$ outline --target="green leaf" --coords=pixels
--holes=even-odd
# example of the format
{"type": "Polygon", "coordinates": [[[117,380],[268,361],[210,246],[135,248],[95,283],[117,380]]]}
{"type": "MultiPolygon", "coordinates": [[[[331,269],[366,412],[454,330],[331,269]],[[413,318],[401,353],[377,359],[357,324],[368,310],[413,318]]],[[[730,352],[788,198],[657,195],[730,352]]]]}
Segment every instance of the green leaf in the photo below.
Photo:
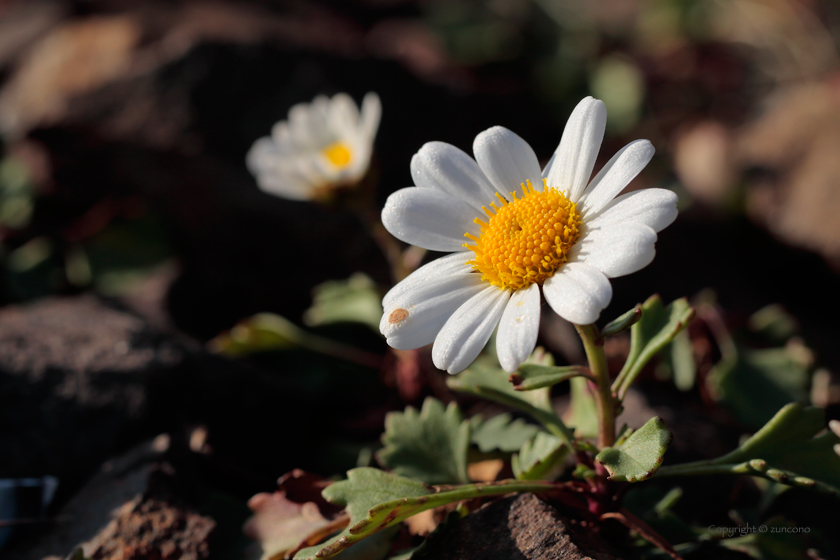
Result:
{"type": "Polygon", "coordinates": [[[581,377],[592,378],[587,367],[574,365],[572,366],[547,366],[532,364],[523,364],[516,373],[510,375],[509,380],[513,384],[515,391],[529,391],[551,386],[570,379],[574,377],[581,377]]]}
{"type": "Polygon", "coordinates": [[[807,387],[810,379],[809,371],[812,359],[809,351],[801,346],[789,345],[785,347],[762,350],[748,350],[739,348],[736,355],[718,362],[707,375],[707,387],[716,400],[723,402],[736,414],[741,422],[753,428],[759,427],[772,418],[777,411],[788,403],[794,401],[804,401],[808,399],[807,387]]]}
{"type": "Polygon", "coordinates": [[[301,329],[286,319],[278,315],[269,313],[261,313],[241,321],[228,332],[219,335],[210,342],[210,346],[216,351],[232,357],[236,357],[264,351],[292,348],[298,346],[306,335],[301,329]]]}
{"type": "Polygon", "coordinates": [[[642,309],[641,305],[636,305],[635,307],[609,323],[601,330],[601,337],[613,336],[625,331],[630,328],[640,320],[642,315],[642,309]]]}
{"type": "MultiPolygon", "coordinates": [[[[346,537],[349,541],[354,537],[350,532],[355,525],[367,519],[372,507],[401,498],[407,499],[426,496],[432,492],[426,485],[418,481],[392,474],[378,469],[364,467],[348,471],[346,480],[334,483],[323,490],[322,495],[330,502],[345,508],[350,517],[351,526],[326,542],[316,546],[303,549],[295,555],[294,559],[312,559],[333,556],[363,537],[343,546],[339,543],[346,537]],[[322,554],[323,549],[328,553],[322,554]]],[[[378,529],[364,533],[369,536],[391,525],[386,523],[378,529]]],[[[384,548],[379,558],[383,558],[388,552],[389,546],[384,548]]],[[[373,541],[373,545],[377,550],[381,548],[378,541],[373,541]]],[[[378,538],[390,541],[387,536],[378,538]]],[[[342,554],[341,559],[350,557],[342,554]]]]}
{"type": "Polygon", "coordinates": [[[445,409],[440,401],[428,396],[420,412],[412,407],[406,408],[405,412],[392,412],[387,414],[385,421],[385,432],[381,438],[385,447],[376,455],[381,464],[398,474],[433,484],[454,483],[468,483],[467,466],[467,455],[470,443],[470,423],[465,421],[456,403],[452,403],[445,409]]]}
{"type": "Polygon", "coordinates": [[[783,343],[796,334],[799,330],[798,320],[791,315],[779,304],[770,304],[755,312],[749,319],[748,325],[751,330],[774,342],[783,343]]]}
{"type": "Polygon", "coordinates": [[[675,336],[671,344],[671,363],[673,371],[673,377],[676,387],[681,391],[688,391],[694,386],[697,370],[692,343],[687,331],[683,331],[675,336]]]}
{"type": "Polygon", "coordinates": [[[532,492],[549,491],[557,488],[552,483],[541,481],[518,481],[512,480],[489,483],[464,485],[435,493],[420,482],[375,469],[365,467],[348,471],[348,479],[329,486],[323,492],[324,497],[334,503],[345,506],[351,518],[351,525],[337,536],[320,545],[299,551],[295,556],[295,560],[315,560],[333,557],[361,540],[393,527],[412,515],[450,503],[482,496],[491,496],[517,492],[532,492]]]}
{"type": "Polygon", "coordinates": [[[550,402],[548,388],[522,393],[516,391],[509,381],[509,374],[502,369],[494,357],[482,356],[475,360],[471,366],[459,374],[448,378],[447,384],[455,390],[481,395],[496,401],[524,410],[535,408],[546,411],[553,411],[550,402]],[[492,398],[486,395],[493,395],[497,398],[492,398]]]}
{"type": "Polygon", "coordinates": [[[823,409],[792,403],[780,410],[768,423],[733,452],[713,460],[696,462],[663,467],[659,473],[664,476],[718,474],[749,474],[789,485],[811,488],[840,497],[840,458],[833,449],[840,443],[840,437],[825,428],[825,415],[823,409]]]}
{"type": "Polygon", "coordinates": [[[609,471],[611,480],[634,482],[645,480],[651,477],[658,469],[662,462],[662,458],[672,439],[671,433],[665,428],[660,418],[654,416],[646,424],[634,432],[619,446],[604,449],[596,456],[596,460],[602,463],[609,471]]]}
{"type": "MultiPolygon", "coordinates": [[[[497,360],[485,356],[479,358],[468,368],[459,374],[448,378],[447,385],[454,390],[472,394],[521,410],[530,415],[541,423],[551,432],[571,445],[572,433],[555,414],[549,399],[549,389],[545,388],[524,392],[517,392],[508,381],[508,374],[499,367],[497,360]]],[[[544,365],[550,365],[550,355],[541,355],[538,349],[528,362],[540,361],[544,365]]]]}
{"type": "Polygon", "coordinates": [[[752,468],[765,476],[780,482],[801,486],[812,486],[821,490],[840,495],[840,457],[832,449],[840,442],[840,438],[830,431],[817,435],[825,429],[825,414],[823,409],[792,403],[783,408],[760,430],[734,451],[711,462],[716,465],[748,462],[752,468]],[[814,480],[814,485],[802,479],[814,480]],[[783,471],[782,476],[773,471],[783,471]]]}
{"type": "Polygon", "coordinates": [[[362,273],[356,273],[346,280],[331,280],[317,286],[313,289],[313,304],[305,313],[303,317],[304,323],[308,326],[318,326],[341,322],[354,322],[366,324],[377,332],[382,315],[382,298],[372,280],[362,273]]]}
{"type": "Polygon", "coordinates": [[[550,480],[555,478],[560,474],[564,461],[570,450],[559,438],[544,432],[538,432],[534,438],[523,445],[518,455],[514,455],[512,459],[512,466],[516,478],[522,480],[550,480]]]}
{"type": "Polygon", "coordinates": [[[515,419],[508,413],[503,413],[485,420],[478,416],[471,417],[472,431],[472,443],[477,445],[480,451],[485,453],[497,450],[509,453],[518,451],[524,443],[536,435],[541,430],[538,426],[526,422],[520,418],[515,419]]]}
{"type": "Polygon", "coordinates": [[[586,438],[595,437],[598,433],[598,422],[596,402],[594,396],[590,390],[588,380],[583,378],[573,378],[570,382],[571,389],[570,396],[570,404],[569,408],[565,414],[564,419],[569,426],[573,428],[576,436],[580,438],[586,438]]]}
{"type": "Polygon", "coordinates": [[[675,336],[686,327],[695,315],[695,310],[690,306],[685,298],[678,299],[665,307],[657,294],[649,298],[642,306],[642,315],[640,319],[631,329],[631,348],[625,365],[613,385],[613,392],[623,395],[648,362],[663,348],[672,341],[675,336]]]}

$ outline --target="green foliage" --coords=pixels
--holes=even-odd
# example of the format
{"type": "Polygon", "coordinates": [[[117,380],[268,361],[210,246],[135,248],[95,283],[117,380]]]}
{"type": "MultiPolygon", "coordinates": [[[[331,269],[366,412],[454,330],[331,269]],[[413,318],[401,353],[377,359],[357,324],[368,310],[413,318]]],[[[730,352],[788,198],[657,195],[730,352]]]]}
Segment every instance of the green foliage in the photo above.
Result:
{"type": "MultiPolygon", "coordinates": [[[[542,423],[549,431],[566,442],[571,446],[572,434],[554,412],[549,399],[549,389],[545,388],[524,392],[517,392],[508,381],[508,374],[502,370],[494,359],[484,357],[478,359],[468,368],[456,376],[450,377],[447,381],[448,386],[454,390],[473,394],[523,411],[542,423]]],[[[551,365],[550,355],[542,356],[539,348],[528,362],[540,361],[544,365],[551,365]]]]}
{"type": "Polygon", "coordinates": [[[661,350],[672,341],[675,336],[686,327],[695,315],[695,310],[690,306],[685,298],[679,299],[664,307],[662,301],[658,295],[653,295],[642,306],[642,315],[638,322],[631,327],[631,348],[626,362],[613,386],[613,391],[623,395],[648,362],[661,350]]]}
{"type": "Polygon", "coordinates": [[[642,306],[637,304],[634,308],[628,311],[609,323],[601,329],[601,337],[613,336],[621,333],[630,328],[640,320],[642,315],[642,306]]]}
{"type": "Polygon", "coordinates": [[[430,397],[425,400],[420,413],[413,407],[406,408],[405,412],[391,412],[386,417],[382,441],[385,447],[376,455],[381,464],[399,475],[410,477],[430,484],[459,483],[469,483],[467,472],[467,454],[470,443],[471,424],[465,421],[456,403],[452,403],[445,409],[440,401],[430,397]]]}
{"type": "Polygon", "coordinates": [[[575,377],[584,377],[591,378],[588,368],[581,366],[548,366],[533,364],[523,364],[516,373],[511,375],[509,379],[516,391],[529,391],[552,386],[575,377]]]}
{"type": "Polygon", "coordinates": [[[434,493],[425,485],[417,481],[375,469],[364,467],[348,471],[348,479],[334,484],[326,488],[322,494],[327,500],[345,507],[350,516],[351,525],[340,534],[320,545],[299,551],[295,556],[295,560],[313,560],[333,557],[361,540],[396,526],[412,515],[450,503],[482,496],[502,495],[513,492],[536,492],[553,490],[555,485],[541,481],[505,481],[490,483],[465,485],[434,493]]]}
{"type": "Polygon", "coordinates": [[[475,416],[470,419],[472,427],[471,439],[473,444],[477,445],[480,451],[485,453],[497,450],[509,453],[518,451],[524,443],[534,437],[540,429],[535,424],[530,424],[519,418],[515,419],[508,413],[503,413],[485,420],[479,416],[475,416]]]}
{"type": "Polygon", "coordinates": [[[840,496],[840,457],[834,451],[833,447],[840,442],[840,438],[830,431],[817,435],[825,429],[825,414],[822,409],[794,403],[784,407],[760,430],[734,451],[711,462],[712,465],[742,465],[742,471],[792,485],[811,487],[840,496]]]}
{"type": "Polygon", "coordinates": [[[306,335],[304,331],[286,319],[278,315],[270,313],[261,313],[240,322],[228,333],[218,336],[212,341],[212,345],[218,351],[229,356],[243,356],[258,352],[291,348],[299,345],[306,335]]]}
{"type": "Polygon", "coordinates": [[[356,273],[346,280],[331,280],[317,286],[313,289],[313,304],[304,314],[304,323],[309,326],[318,326],[342,322],[350,322],[363,323],[379,333],[379,325],[382,314],[382,298],[372,280],[362,273],[356,273]]]}
{"type": "Polygon", "coordinates": [[[390,523],[386,520],[387,512],[379,511],[375,518],[381,526],[373,526],[373,507],[400,498],[407,502],[412,498],[424,497],[432,492],[424,483],[375,469],[366,467],[351,470],[347,472],[348,479],[332,484],[323,490],[323,497],[335,505],[344,506],[350,517],[351,527],[320,545],[304,549],[295,554],[295,559],[311,559],[332,557],[355,542],[393,525],[399,522],[390,523]],[[353,532],[360,524],[368,530],[353,532]]]}
{"type": "Polygon", "coordinates": [[[791,401],[803,401],[808,399],[807,388],[811,363],[810,353],[803,346],[789,345],[785,347],[762,350],[750,350],[738,348],[736,354],[722,360],[713,367],[707,378],[707,383],[712,395],[732,409],[743,423],[753,428],[757,428],[769,420],[778,410],[791,401]]]}
{"type": "Polygon", "coordinates": [[[694,386],[697,370],[692,343],[687,331],[683,331],[676,335],[670,345],[671,351],[670,357],[674,383],[679,390],[684,391],[688,391],[694,386]]]}
{"type": "Polygon", "coordinates": [[[799,329],[798,321],[791,315],[780,304],[772,304],[764,307],[756,312],[749,318],[748,325],[750,330],[772,341],[780,343],[786,341],[797,333],[799,329]]]}
{"type": "Polygon", "coordinates": [[[575,435],[580,438],[586,438],[595,437],[598,432],[598,419],[596,403],[593,395],[589,388],[589,383],[587,379],[578,377],[571,379],[570,407],[564,416],[564,419],[574,430],[575,435]]]}
{"type": "Polygon", "coordinates": [[[662,459],[672,439],[671,433],[665,428],[660,418],[654,416],[643,426],[634,432],[618,446],[604,449],[596,456],[596,460],[602,463],[610,473],[610,479],[619,481],[636,482],[648,479],[654,474],[662,463],[662,459]]]}
{"type": "Polygon", "coordinates": [[[448,378],[447,383],[454,390],[475,394],[523,410],[529,410],[535,408],[549,412],[553,412],[549,398],[549,392],[547,388],[522,393],[515,390],[509,381],[509,374],[502,369],[494,358],[483,356],[475,360],[471,366],[459,374],[448,378]]]}
{"type": "Polygon", "coordinates": [[[561,440],[550,434],[539,431],[533,439],[526,442],[522,447],[519,453],[512,458],[512,468],[517,479],[524,480],[550,480],[557,477],[570,450],[561,440]]]}
{"type": "Polygon", "coordinates": [[[743,553],[757,560],[798,560],[803,558],[814,557],[808,554],[809,544],[807,536],[793,531],[788,533],[783,529],[794,528],[793,525],[777,517],[762,525],[767,531],[755,531],[738,537],[719,540],[719,544],[725,548],[743,553]]]}

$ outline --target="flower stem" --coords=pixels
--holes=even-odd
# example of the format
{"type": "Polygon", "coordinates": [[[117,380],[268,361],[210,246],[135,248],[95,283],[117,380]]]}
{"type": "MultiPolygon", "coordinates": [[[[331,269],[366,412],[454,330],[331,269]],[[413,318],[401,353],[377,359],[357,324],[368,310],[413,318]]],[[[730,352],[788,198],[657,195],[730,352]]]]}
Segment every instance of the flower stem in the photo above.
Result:
{"type": "Polygon", "coordinates": [[[613,445],[615,438],[615,402],[612,394],[608,369],[602,341],[596,326],[592,325],[575,325],[584,345],[584,349],[589,363],[589,368],[594,377],[597,390],[595,397],[599,426],[598,447],[602,449],[613,445]]]}

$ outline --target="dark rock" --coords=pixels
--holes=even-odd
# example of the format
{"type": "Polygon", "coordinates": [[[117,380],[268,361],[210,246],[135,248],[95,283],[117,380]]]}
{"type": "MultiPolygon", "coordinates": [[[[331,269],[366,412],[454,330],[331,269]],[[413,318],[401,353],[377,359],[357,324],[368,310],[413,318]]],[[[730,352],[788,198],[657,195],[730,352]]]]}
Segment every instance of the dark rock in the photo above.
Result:
{"type": "Polygon", "coordinates": [[[14,477],[53,474],[63,480],[84,477],[111,453],[140,437],[139,426],[148,411],[148,385],[154,376],[171,371],[182,363],[189,351],[183,342],[152,329],[140,318],[94,296],[83,296],[74,298],[52,298],[27,306],[6,307],[0,313],[0,453],[4,458],[0,470],[0,476],[14,477]]]}
{"type": "Polygon", "coordinates": [[[80,544],[91,539],[105,529],[114,518],[114,512],[127,504],[135,504],[147,489],[150,476],[169,445],[169,437],[162,435],[153,440],[137,446],[121,456],[104,462],[98,471],[68,503],[64,505],[51,523],[31,528],[10,550],[2,550],[6,560],[41,560],[48,557],[63,557],[80,544]]]}
{"type": "Polygon", "coordinates": [[[174,332],[151,326],[145,319],[117,303],[89,295],[45,299],[27,306],[12,306],[0,309],[0,458],[0,477],[55,475],[60,480],[59,501],[63,501],[108,457],[119,453],[146,438],[168,432],[183,438],[195,426],[205,426],[215,457],[231,463],[226,480],[245,494],[273,484],[277,474],[298,466],[316,468],[304,458],[317,441],[313,433],[342,414],[353,404],[343,393],[344,411],[323,395],[301,395],[294,383],[294,366],[286,366],[283,376],[271,370],[209,354],[200,343],[174,332]],[[317,396],[329,409],[308,423],[299,421],[317,396]],[[294,425],[296,429],[283,431],[283,445],[266,445],[266,429],[281,430],[284,425],[294,425]],[[295,457],[288,451],[294,448],[301,453],[295,457]]]}
{"type": "Polygon", "coordinates": [[[613,560],[618,558],[608,551],[606,544],[600,539],[562,517],[557,510],[532,494],[523,494],[492,502],[431,538],[425,548],[422,557],[437,560],[613,560]]]}

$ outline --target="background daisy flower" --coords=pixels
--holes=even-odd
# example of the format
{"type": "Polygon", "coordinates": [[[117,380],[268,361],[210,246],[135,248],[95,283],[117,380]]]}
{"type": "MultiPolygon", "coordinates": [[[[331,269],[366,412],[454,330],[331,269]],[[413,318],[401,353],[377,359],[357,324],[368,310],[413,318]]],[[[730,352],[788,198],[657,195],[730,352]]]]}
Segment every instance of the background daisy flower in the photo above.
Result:
{"type": "Polygon", "coordinates": [[[609,278],[626,275],[645,267],[654,258],[657,233],[676,219],[676,194],[665,189],[646,189],[617,196],[649,162],[655,150],[648,140],[633,141],[622,149],[589,181],[604,134],[607,113],[603,102],[589,97],[580,102],[569,118],[559,145],[542,173],[533,149],[515,133],[498,125],[479,134],[473,144],[475,160],[455,146],[440,142],[427,142],[411,160],[411,172],[416,186],[397,191],[388,198],[382,213],[383,225],[398,239],[430,250],[455,252],[420,268],[385,294],[380,329],[392,348],[414,349],[433,342],[433,361],[437,367],[454,374],[466,368],[478,355],[498,324],[497,354],[504,370],[515,371],[536,346],[541,308],[541,293],[555,313],[575,324],[593,324],[613,297],[609,278]]]}
{"type": "Polygon", "coordinates": [[[319,96],[310,103],[300,103],[290,109],[287,121],[280,121],[273,126],[271,136],[261,138],[255,142],[246,157],[247,166],[263,191],[289,199],[310,200],[323,197],[336,188],[357,183],[368,170],[374,141],[381,117],[381,103],[376,93],[368,93],[363,99],[361,113],[349,94],[340,93],[331,98],[319,96]]]}

